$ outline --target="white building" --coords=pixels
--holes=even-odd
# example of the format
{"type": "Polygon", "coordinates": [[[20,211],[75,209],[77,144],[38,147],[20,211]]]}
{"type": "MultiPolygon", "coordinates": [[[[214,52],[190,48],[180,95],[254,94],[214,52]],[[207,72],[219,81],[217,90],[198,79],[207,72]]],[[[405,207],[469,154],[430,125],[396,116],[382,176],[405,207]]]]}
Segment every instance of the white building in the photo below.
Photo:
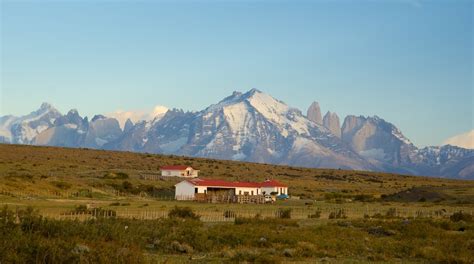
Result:
{"type": "Polygon", "coordinates": [[[235,196],[238,195],[247,195],[252,196],[256,195],[273,194],[279,195],[282,194],[288,194],[288,187],[285,185],[275,180],[268,180],[262,183],[246,182],[233,182],[222,180],[199,179],[193,179],[185,180],[175,185],[175,198],[178,200],[193,200],[196,198],[196,194],[214,194],[235,196]]]}
{"type": "Polygon", "coordinates": [[[198,172],[200,171],[192,168],[193,167],[182,165],[178,165],[174,166],[164,166],[160,168],[161,172],[161,176],[166,177],[178,177],[193,178],[198,177],[198,172]]]}
{"type": "Polygon", "coordinates": [[[275,180],[267,180],[260,184],[261,190],[263,194],[274,194],[279,195],[284,194],[288,195],[288,186],[285,185],[275,180]]]}

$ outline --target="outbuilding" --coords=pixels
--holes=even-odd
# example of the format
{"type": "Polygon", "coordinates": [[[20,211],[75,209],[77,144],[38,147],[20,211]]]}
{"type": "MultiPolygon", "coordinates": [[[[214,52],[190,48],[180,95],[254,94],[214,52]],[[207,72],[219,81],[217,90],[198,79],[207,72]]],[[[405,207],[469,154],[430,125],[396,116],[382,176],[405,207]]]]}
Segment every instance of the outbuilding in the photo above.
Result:
{"type": "Polygon", "coordinates": [[[178,177],[193,178],[198,177],[199,170],[197,170],[189,166],[183,165],[174,165],[172,166],[164,166],[160,168],[162,177],[178,177]]]}

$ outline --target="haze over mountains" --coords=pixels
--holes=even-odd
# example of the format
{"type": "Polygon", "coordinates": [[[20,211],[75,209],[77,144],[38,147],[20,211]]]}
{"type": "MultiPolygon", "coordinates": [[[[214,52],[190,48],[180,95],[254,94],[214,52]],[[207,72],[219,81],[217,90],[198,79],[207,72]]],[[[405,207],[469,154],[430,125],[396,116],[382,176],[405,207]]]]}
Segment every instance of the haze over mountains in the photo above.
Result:
{"type": "Polygon", "coordinates": [[[474,179],[474,150],[456,147],[451,145],[417,148],[392,124],[377,116],[369,117],[349,115],[345,117],[341,127],[339,116],[333,112],[327,112],[323,118],[318,102],[313,102],[305,115],[300,110],[293,108],[261,91],[253,89],[245,93],[235,92],[221,101],[198,112],[185,112],[181,110],[173,109],[157,116],[152,120],[119,122],[116,118],[97,115],[90,120],[86,117],[82,118],[75,109],[63,115],[49,104],[43,103],[38,110],[22,117],[8,116],[0,117],[0,142],[5,143],[78,147],[170,154],[292,165],[297,166],[368,170],[455,178],[474,179]]]}

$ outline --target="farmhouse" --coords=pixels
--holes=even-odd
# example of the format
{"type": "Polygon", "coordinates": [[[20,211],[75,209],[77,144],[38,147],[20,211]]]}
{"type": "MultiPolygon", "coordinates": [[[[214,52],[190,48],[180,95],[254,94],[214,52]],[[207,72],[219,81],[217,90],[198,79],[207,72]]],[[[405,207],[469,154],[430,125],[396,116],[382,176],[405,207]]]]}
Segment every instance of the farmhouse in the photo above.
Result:
{"type": "Polygon", "coordinates": [[[268,180],[259,183],[253,182],[234,182],[222,180],[216,180],[196,178],[194,179],[185,180],[175,185],[175,198],[178,200],[193,200],[213,202],[234,202],[245,203],[250,202],[257,203],[261,203],[265,202],[265,195],[275,195],[288,194],[288,187],[285,185],[275,180],[268,180]]]}
{"type": "Polygon", "coordinates": [[[177,165],[173,166],[164,166],[160,168],[161,172],[161,176],[166,177],[178,177],[193,178],[198,177],[198,174],[199,170],[197,170],[189,166],[181,165],[177,165]]]}

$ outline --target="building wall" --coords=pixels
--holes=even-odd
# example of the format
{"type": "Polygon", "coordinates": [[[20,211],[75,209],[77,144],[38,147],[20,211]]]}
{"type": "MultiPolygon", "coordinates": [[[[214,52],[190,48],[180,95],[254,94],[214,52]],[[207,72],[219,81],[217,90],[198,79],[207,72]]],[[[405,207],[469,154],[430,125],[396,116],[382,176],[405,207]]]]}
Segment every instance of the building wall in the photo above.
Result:
{"type": "Polygon", "coordinates": [[[252,195],[252,191],[253,191],[253,195],[258,195],[262,194],[260,188],[256,187],[236,187],[235,190],[236,190],[235,194],[238,195],[244,195],[245,192],[248,192],[249,195],[252,195]]]}
{"type": "Polygon", "coordinates": [[[189,200],[194,199],[195,189],[194,185],[186,181],[183,181],[175,185],[175,199],[178,200],[189,200]]]}
{"type": "Polygon", "coordinates": [[[288,194],[288,188],[286,187],[262,187],[262,192],[265,192],[265,194],[271,194],[272,192],[276,192],[279,194],[277,195],[284,194],[288,194]]]}
{"type": "Polygon", "coordinates": [[[161,172],[161,176],[166,177],[182,177],[191,178],[198,177],[198,171],[189,168],[185,170],[162,170],[161,172]],[[190,172],[191,175],[187,176],[187,171],[191,171],[190,172]]]}
{"type": "MultiPolygon", "coordinates": [[[[193,200],[197,189],[197,193],[204,194],[202,193],[207,193],[207,186],[195,186],[187,181],[183,181],[175,185],[175,196],[176,200],[193,200]]],[[[246,191],[250,195],[262,195],[264,191],[266,194],[270,194],[272,192],[277,192],[279,196],[279,194],[288,194],[288,187],[264,187],[260,188],[256,187],[235,187],[235,195],[244,195],[246,191]]],[[[228,189],[233,189],[232,187],[228,189]]]]}

